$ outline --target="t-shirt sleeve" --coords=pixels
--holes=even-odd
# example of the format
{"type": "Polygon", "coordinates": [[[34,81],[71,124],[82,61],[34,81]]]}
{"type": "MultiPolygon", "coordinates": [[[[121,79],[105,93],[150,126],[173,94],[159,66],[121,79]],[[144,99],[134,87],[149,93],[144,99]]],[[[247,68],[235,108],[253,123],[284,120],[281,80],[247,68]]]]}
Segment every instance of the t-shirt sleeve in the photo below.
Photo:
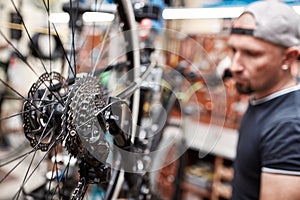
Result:
{"type": "Polygon", "coordinates": [[[260,146],[261,155],[262,171],[273,173],[290,174],[300,175],[300,122],[292,119],[287,121],[274,123],[268,127],[264,133],[262,134],[260,146]]]}

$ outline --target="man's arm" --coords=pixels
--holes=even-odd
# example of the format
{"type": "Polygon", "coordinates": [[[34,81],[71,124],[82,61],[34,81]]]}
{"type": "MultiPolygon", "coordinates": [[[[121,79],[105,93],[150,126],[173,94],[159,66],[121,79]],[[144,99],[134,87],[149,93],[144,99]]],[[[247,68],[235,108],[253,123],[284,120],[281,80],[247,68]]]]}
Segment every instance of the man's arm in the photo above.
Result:
{"type": "Polygon", "coordinates": [[[300,176],[287,175],[277,174],[262,172],[261,175],[261,183],[260,196],[260,200],[299,200],[300,198],[300,176]]]}

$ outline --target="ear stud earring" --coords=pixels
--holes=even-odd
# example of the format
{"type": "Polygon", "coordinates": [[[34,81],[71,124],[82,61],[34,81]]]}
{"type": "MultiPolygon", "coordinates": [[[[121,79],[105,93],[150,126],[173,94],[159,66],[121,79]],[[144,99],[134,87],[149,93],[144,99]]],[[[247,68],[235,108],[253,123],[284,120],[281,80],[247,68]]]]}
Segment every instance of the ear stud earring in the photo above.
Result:
{"type": "Polygon", "coordinates": [[[287,70],[289,69],[289,66],[285,64],[281,66],[282,70],[286,71],[287,70]]]}

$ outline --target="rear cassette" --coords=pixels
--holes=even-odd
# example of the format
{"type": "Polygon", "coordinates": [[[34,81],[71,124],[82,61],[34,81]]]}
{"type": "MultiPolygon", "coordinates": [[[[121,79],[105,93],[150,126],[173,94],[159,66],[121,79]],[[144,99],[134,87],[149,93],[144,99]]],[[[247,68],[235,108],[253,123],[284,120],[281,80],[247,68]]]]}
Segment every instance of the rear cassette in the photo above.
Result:
{"type": "Polygon", "coordinates": [[[109,145],[105,138],[105,127],[101,126],[98,121],[97,116],[102,108],[104,108],[106,104],[101,86],[96,77],[89,77],[77,78],[69,94],[66,105],[64,113],[62,119],[63,135],[66,135],[65,141],[66,148],[71,155],[75,157],[80,158],[91,155],[104,164],[108,156],[109,150],[109,145]]]}

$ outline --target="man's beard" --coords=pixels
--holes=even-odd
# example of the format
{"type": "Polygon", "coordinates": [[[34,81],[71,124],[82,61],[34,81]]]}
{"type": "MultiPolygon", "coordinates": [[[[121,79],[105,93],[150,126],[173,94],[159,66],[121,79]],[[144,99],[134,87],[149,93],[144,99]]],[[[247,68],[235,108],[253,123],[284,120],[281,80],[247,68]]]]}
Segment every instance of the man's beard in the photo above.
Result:
{"type": "Polygon", "coordinates": [[[253,93],[253,91],[250,86],[245,86],[242,84],[236,83],[235,86],[237,90],[240,94],[249,94],[253,93]]]}

